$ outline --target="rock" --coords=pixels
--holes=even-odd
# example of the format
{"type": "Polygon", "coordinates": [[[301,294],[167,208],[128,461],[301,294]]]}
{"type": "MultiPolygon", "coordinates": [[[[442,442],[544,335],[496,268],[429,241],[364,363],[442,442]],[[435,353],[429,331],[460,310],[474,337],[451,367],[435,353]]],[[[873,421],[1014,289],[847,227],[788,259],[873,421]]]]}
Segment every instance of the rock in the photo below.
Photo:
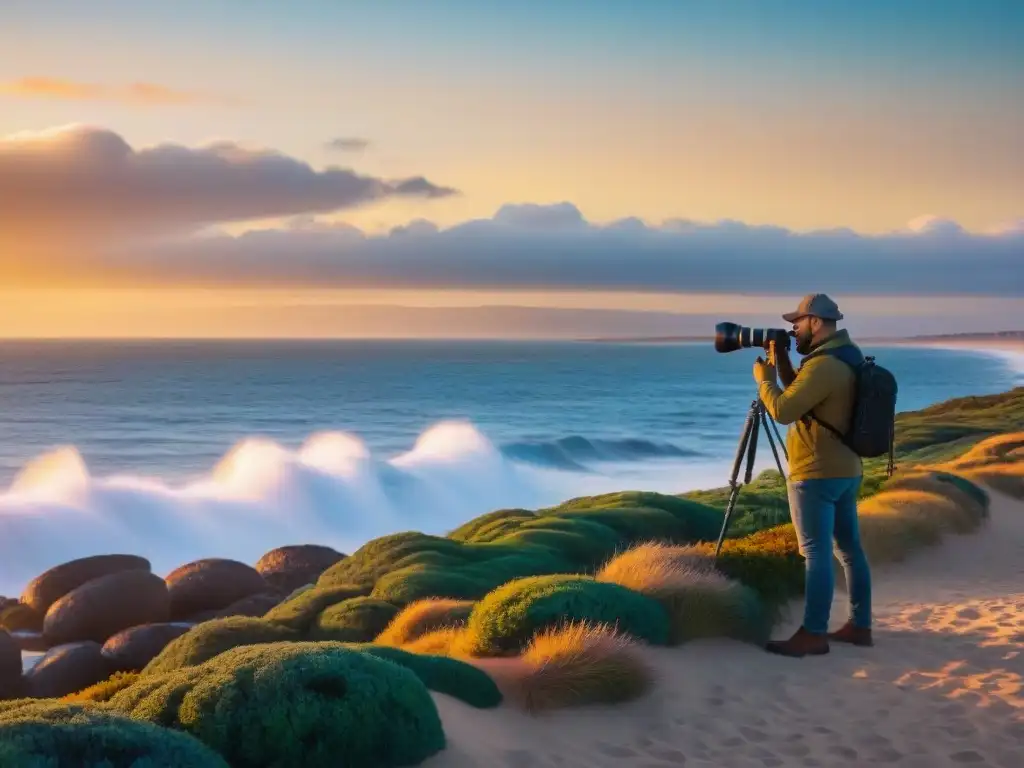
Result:
{"type": "Polygon", "coordinates": [[[257,561],[255,568],[269,584],[285,592],[289,592],[305,584],[316,582],[321,573],[347,555],[326,546],[307,544],[283,546],[267,552],[257,561]]]}
{"type": "Polygon", "coordinates": [[[0,700],[20,697],[22,693],[22,671],[21,650],[16,642],[7,632],[0,630],[0,700]]]}
{"type": "Polygon", "coordinates": [[[102,653],[113,671],[140,671],[172,641],[192,628],[192,623],[152,623],[133,627],[122,631],[109,638],[102,647],[102,653]]]}
{"type": "Polygon", "coordinates": [[[108,678],[113,673],[106,658],[102,655],[100,643],[86,641],[58,646],[50,649],[24,676],[25,687],[27,695],[34,698],[58,698],[84,689],[108,678]]]}
{"type": "Polygon", "coordinates": [[[111,574],[89,581],[64,596],[52,605],[46,615],[43,628],[44,638],[53,645],[89,640],[102,644],[111,636],[125,629],[142,624],[168,621],[170,611],[170,599],[165,581],[149,571],[131,570],[111,574]]]}
{"type": "Polygon", "coordinates": [[[43,614],[39,613],[29,606],[19,602],[16,602],[0,609],[0,628],[12,632],[20,631],[37,632],[41,630],[43,625],[43,614]]]}
{"type": "Polygon", "coordinates": [[[264,592],[244,598],[222,609],[205,611],[190,616],[187,620],[194,623],[199,623],[213,619],[234,616],[261,617],[270,610],[283,601],[284,597],[280,593],[264,592]]]}
{"type": "Polygon", "coordinates": [[[115,573],[130,570],[138,570],[151,571],[151,565],[147,559],[134,555],[112,554],[94,556],[73,560],[49,569],[29,583],[21,597],[21,602],[31,607],[42,616],[46,614],[51,605],[68,593],[89,581],[115,573]]]}
{"type": "Polygon", "coordinates": [[[171,618],[176,620],[186,618],[205,611],[223,609],[249,596],[267,591],[268,585],[260,574],[252,567],[239,561],[219,558],[209,558],[188,563],[171,572],[165,579],[171,599],[171,618]]]}

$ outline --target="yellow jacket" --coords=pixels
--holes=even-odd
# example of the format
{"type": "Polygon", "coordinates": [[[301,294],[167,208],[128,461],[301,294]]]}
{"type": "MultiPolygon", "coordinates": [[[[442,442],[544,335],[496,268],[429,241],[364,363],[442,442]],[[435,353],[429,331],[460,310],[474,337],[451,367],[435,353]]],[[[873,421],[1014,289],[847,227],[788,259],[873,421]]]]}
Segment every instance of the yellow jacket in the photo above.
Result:
{"type": "MultiPolygon", "coordinates": [[[[855,378],[853,370],[847,363],[829,354],[817,354],[804,359],[796,373],[796,377],[785,390],[780,389],[774,378],[762,379],[758,385],[759,396],[773,419],[781,424],[791,425],[787,433],[788,473],[790,481],[820,478],[856,477],[863,474],[862,459],[826,427],[810,417],[811,412],[842,432],[846,431],[851,416],[855,391],[855,378]]],[[[855,358],[862,358],[859,348],[851,341],[846,330],[841,330],[814,348],[813,352],[849,345],[853,349],[843,350],[855,358]]]]}

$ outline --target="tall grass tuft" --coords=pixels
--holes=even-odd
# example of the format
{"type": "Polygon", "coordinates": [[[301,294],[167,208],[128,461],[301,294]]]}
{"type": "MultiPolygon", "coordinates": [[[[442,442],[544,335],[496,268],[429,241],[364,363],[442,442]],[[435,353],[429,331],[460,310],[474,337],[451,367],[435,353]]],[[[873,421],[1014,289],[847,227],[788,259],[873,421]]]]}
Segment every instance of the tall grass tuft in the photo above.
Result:
{"type": "Polygon", "coordinates": [[[677,644],[700,638],[723,637],[758,643],[767,639],[774,621],[774,615],[753,589],[717,570],[712,559],[698,549],[688,546],[674,546],[656,542],[648,542],[629,549],[608,562],[595,577],[598,581],[615,583],[655,599],[663,605],[670,618],[670,643],[677,644]]]}
{"type": "Polygon", "coordinates": [[[530,712],[589,705],[622,703],[643,696],[653,686],[653,674],[638,651],[639,642],[630,636],[616,631],[608,625],[575,622],[556,628],[549,628],[535,635],[521,657],[521,663],[503,678],[510,698],[530,712]]]}
{"type": "Polygon", "coordinates": [[[376,644],[394,646],[404,646],[438,630],[459,628],[465,625],[474,605],[473,601],[438,598],[427,598],[410,603],[394,618],[375,640],[376,644]]]}

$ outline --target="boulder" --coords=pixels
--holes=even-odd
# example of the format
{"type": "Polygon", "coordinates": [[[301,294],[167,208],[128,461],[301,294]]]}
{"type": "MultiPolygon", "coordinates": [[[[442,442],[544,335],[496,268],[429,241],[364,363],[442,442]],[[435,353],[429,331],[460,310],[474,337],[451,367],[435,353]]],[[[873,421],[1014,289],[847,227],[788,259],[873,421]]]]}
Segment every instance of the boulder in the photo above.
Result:
{"type": "Polygon", "coordinates": [[[173,640],[191,629],[193,625],[189,623],[151,623],[137,626],[124,630],[110,637],[103,645],[102,652],[113,671],[134,672],[140,671],[173,640]]]}
{"type": "Polygon", "coordinates": [[[191,562],[174,570],[165,578],[171,601],[171,619],[184,619],[204,611],[223,609],[247,597],[267,591],[268,585],[261,575],[251,566],[236,560],[217,558],[209,558],[191,562]]]}
{"type": "Polygon", "coordinates": [[[255,568],[269,584],[285,592],[290,592],[308,583],[314,583],[325,570],[347,556],[330,547],[320,545],[307,544],[283,546],[265,553],[257,562],[255,568]]]}
{"type": "Polygon", "coordinates": [[[283,596],[279,593],[263,592],[242,599],[222,609],[205,611],[190,616],[187,620],[192,623],[199,623],[213,619],[234,616],[261,617],[284,600],[283,596]]]}
{"type": "Polygon", "coordinates": [[[12,632],[24,631],[31,632],[38,632],[42,629],[44,616],[29,606],[19,602],[16,602],[0,609],[0,628],[12,632]]]}
{"type": "Polygon", "coordinates": [[[135,555],[117,554],[86,557],[70,561],[52,568],[35,578],[25,589],[21,597],[21,602],[31,607],[41,615],[45,615],[52,604],[65,595],[88,581],[115,573],[130,570],[151,570],[150,562],[146,559],[135,555]]]}
{"type": "Polygon", "coordinates": [[[100,643],[86,641],[58,646],[50,649],[24,676],[26,694],[33,698],[58,698],[84,689],[108,678],[112,673],[108,660],[102,655],[100,643]]]}
{"type": "Polygon", "coordinates": [[[19,697],[22,693],[22,669],[21,650],[16,642],[7,632],[0,630],[0,700],[19,697]]]}
{"type": "Polygon", "coordinates": [[[52,605],[46,615],[43,628],[44,638],[53,645],[89,640],[102,644],[113,635],[125,629],[141,624],[167,621],[170,613],[170,600],[166,584],[158,575],[142,570],[130,570],[111,574],[89,581],[65,595],[52,605]]]}

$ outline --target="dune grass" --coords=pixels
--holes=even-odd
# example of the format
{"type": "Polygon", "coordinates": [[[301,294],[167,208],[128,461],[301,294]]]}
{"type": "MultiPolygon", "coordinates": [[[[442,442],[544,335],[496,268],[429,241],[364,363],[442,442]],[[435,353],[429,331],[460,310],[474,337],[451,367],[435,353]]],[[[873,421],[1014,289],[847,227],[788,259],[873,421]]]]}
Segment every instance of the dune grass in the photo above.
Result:
{"type": "Polygon", "coordinates": [[[452,629],[464,626],[472,610],[474,603],[470,601],[439,598],[426,598],[407,605],[374,640],[375,644],[394,646],[406,645],[430,633],[445,629],[452,629]]]}
{"type": "Polygon", "coordinates": [[[657,600],[665,608],[670,620],[670,644],[677,644],[700,638],[721,637],[759,643],[767,639],[773,624],[773,614],[753,589],[719,571],[710,557],[692,546],[672,546],[657,542],[649,542],[632,548],[609,561],[594,578],[598,581],[618,584],[657,600]]]}
{"type": "Polygon", "coordinates": [[[559,708],[622,703],[638,698],[648,692],[654,683],[653,673],[639,650],[641,644],[630,635],[618,632],[609,625],[573,622],[564,626],[549,628],[534,635],[518,662],[496,676],[500,679],[510,699],[528,711],[535,713],[559,708]]]}
{"type": "Polygon", "coordinates": [[[1024,499],[1024,430],[991,437],[979,443],[963,454],[939,465],[938,469],[945,469],[971,480],[989,485],[995,490],[1018,499],[1024,499]]]}

